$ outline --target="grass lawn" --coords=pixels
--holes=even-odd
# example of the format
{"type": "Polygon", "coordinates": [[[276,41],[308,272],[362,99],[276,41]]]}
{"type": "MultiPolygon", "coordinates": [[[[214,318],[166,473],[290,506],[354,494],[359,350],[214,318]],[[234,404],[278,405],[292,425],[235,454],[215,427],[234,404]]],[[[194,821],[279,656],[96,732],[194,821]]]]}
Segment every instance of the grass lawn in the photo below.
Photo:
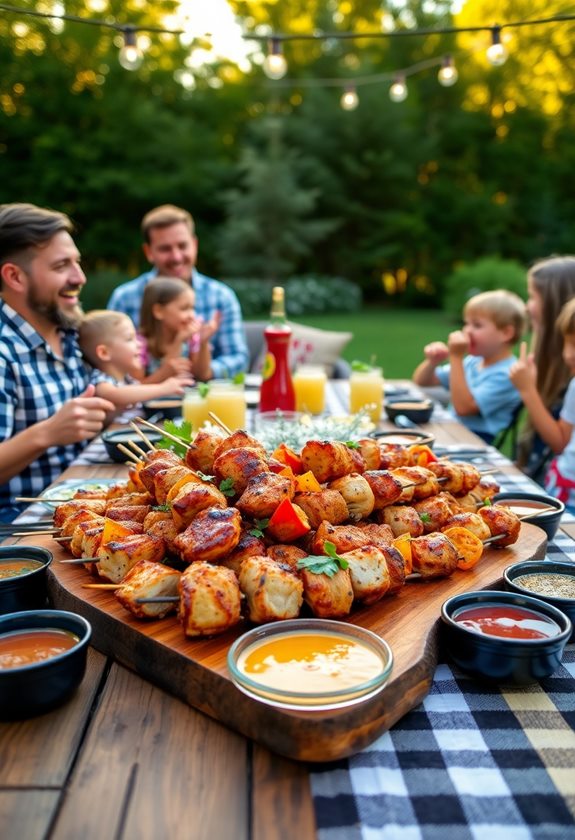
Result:
{"type": "Polygon", "coordinates": [[[458,327],[441,312],[436,310],[394,309],[373,306],[359,312],[318,315],[311,317],[298,317],[296,322],[325,329],[353,332],[353,338],[343,352],[342,356],[350,362],[355,359],[368,362],[374,357],[377,363],[383,367],[384,375],[389,378],[410,378],[414,369],[423,358],[423,346],[433,340],[446,340],[449,332],[458,327]]]}

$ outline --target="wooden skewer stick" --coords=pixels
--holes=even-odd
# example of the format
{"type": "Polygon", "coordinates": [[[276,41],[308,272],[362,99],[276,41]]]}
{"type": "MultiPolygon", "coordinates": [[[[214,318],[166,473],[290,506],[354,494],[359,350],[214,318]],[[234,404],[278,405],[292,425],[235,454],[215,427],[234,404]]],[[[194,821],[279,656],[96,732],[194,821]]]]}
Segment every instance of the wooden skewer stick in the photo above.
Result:
{"type": "Polygon", "coordinates": [[[87,588],[101,590],[107,590],[112,591],[116,590],[120,588],[120,584],[108,583],[109,584],[103,583],[100,584],[96,583],[88,583],[86,584],[82,584],[83,588],[87,588]]]}
{"type": "Polygon", "coordinates": [[[133,463],[140,464],[140,458],[131,450],[127,447],[120,443],[117,446],[120,451],[133,463]]]}
{"type": "Polygon", "coordinates": [[[98,562],[103,558],[74,558],[72,559],[60,560],[59,562],[62,564],[69,564],[71,565],[98,562]]]}
{"type": "Polygon", "coordinates": [[[229,437],[232,433],[232,430],[213,412],[209,410],[208,415],[218,427],[219,426],[229,437]]]}
{"type": "Polygon", "coordinates": [[[129,438],[126,442],[127,446],[137,455],[139,459],[144,459],[146,456],[146,452],[134,441],[129,438]]]}
{"type": "Polygon", "coordinates": [[[131,428],[135,431],[149,448],[150,450],[154,451],[157,449],[148,437],[133,420],[130,420],[130,424],[131,428]]]}
{"type": "Polygon", "coordinates": [[[160,433],[164,437],[173,441],[181,445],[187,449],[191,449],[190,444],[175,436],[163,429],[143,419],[143,418],[138,417],[134,419],[140,423],[149,428],[160,433]]]}
{"type": "Polygon", "coordinates": [[[53,529],[39,530],[24,531],[18,532],[13,532],[10,536],[19,537],[35,536],[50,535],[57,535],[60,530],[59,528],[51,528],[53,529]]]}

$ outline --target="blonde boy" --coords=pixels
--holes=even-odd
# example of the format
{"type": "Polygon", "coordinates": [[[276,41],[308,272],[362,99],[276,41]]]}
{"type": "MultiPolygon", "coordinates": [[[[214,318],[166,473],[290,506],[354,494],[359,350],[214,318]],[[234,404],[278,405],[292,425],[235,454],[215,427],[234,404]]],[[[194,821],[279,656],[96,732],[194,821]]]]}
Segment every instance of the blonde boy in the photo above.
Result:
{"type": "Polygon", "coordinates": [[[134,325],[129,316],[119,312],[104,310],[94,310],[86,314],[79,328],[79,341],[84,357],[89,364],[107,375],[107,381],[101,381],[96,384],[96,393],[113,403],[118,410],[122,410],[134,404],[159,397],[174,394],[183,394],[185,386],[193,385],[194,379],[187,374],[173,376],[159,383],[143,384],[137,381],[143,374],[141,363],[141,349],[134,325]]]}
{"type": "Polygon", "coordinates": [[[425,359],[414,372],[413,381],[422,386],[443,385],[449,389],[452,409],[461,423],[490,443],[496,434],[511,424],[514,413],[521,403],[521,396],[510,380],[508,372],[516,359],[512,352],[513,345],[520,339],[525,328],[526,310],[524,302],[516,294],[503,290],[493,290],[473,296],[464,307],[464,328],[450,333],[447,343],[433,342],[424,348],[425,359]]]}

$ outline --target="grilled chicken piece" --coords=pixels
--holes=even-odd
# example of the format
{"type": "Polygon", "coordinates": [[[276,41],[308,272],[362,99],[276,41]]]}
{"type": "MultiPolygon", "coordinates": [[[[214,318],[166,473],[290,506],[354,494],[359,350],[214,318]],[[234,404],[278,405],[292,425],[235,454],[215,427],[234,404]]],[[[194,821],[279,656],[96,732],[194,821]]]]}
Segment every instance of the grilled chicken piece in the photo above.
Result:
{"type": "Polygon", "coordinates": [[[205,562],[194,562],[183,571],[179,583],[180,601],[178,611],[178,618],[182,624],[185,635],[191,637],[212,635],[224,632],[239,622],[240,618],[241,593],[236,575],[232,570],[221,566],[215,566],[205,562]]]}
{"type": "Polygon", "coordinates": [[[394,535],[390,527],[385,524],[370,522],[362,522],[357,523],[357,527],[361,529],[365,535],[367,534],[372,544],[376,545],[380,547],[383,545],[392,545],[394,537],[394,535]]]}
{"type": "Polygon", "coordinates": [[[402,485],[401,493],[397,501],[398,504],[408,504],[414,499],[415,485],[412,479],[400,474],[396,474],[397,470],[395,469],[390,471],[392,475],[402,485]]]}
{"type": "Polygon", "coordinates": [[[156,509],[152,509],[149,513],[144,520],[143,525],[144,531],[146,531],[158,522],[167,520],[172,521],[172,515],[170,510],[156,509]]]}
{"type": "Polygon", "coordinates": [[[306,552],[300,548],[294,545],[281,544],[278,544],[267,547],[266,554],[270,557],[278,564],[284,568],[288,568],[300,577],[301,573],[297,565],[298,561],[307,556],[306,552]]]}
{"type": "Polygon", "coordinates": [[[260,441],[253,437],[243,430],[237,430],[222,439],[215,451],[214,456],[214,461],[221,455],[230,450],[238,448],[243,449],[247,448],[257,450],[265,459],[266,455],[265,448],[260,441]]]}
{"type": "Polygon", "coordinates": [[[354,596],[349,569],[339,569],[331,578],[324,574],[316,574],[304,568],[301,572],[304,591],[304,599],[311,609],[314,615],[321,618],[342,618],[350,614],[354,596]]]}
{"type": "Polygon", "coordinates": [[[168,513],[169,519],[157,519],[149,524],[145,531],[152,536],[159,537],[164,541],[167,551],[173,555],[177,555],[178,553],[175,543],[176,538],[180,532],[172,517],[168,513]]]}
{"type": "Polygon", "coordinates": [[[200,512],[208,508],[227,508],[227,499],[219,489],[209,482],[196,482],[185,484],[171,502],[171,511],[174,522],[179,532],[187,527],[200,512]]]}
{"type": "Polygon", "coordinates": [[[79,509],[66,518],[62,524],[59,536],[64,537],[68,537],[73,535],[77,526],[81,523],[86,521],[94,523],[103,522],[105,517],[90,510],[79,509]]]}
{"type": "Polygon", "coordinates": [[[90,531],[96,528],[103,530],[105,520],[103,516],[98,520],[85,520],[77,524],[71,534],[69,534],[72,538],[68,545],[69,550],[73,557],[77,557],[78,558],[82,556],[85,535],[87,531],[90,531]]]}
{"type": "Polygon", "coordinates": [[[212,474],[214,461],[214,453],[221,443],[223,439],[223,434],[219,431],[206,430],[200,429],[195,436],[186,453],[185,460],[186,465],[193,470],[198,470],[204,474],[212,474]]]}
{"type": "Polygon", "coordinates": [[[100,559],[96,566],[99,576],[113,583],[119,583],[127,573],[138,561],[143,559],[159,563],[165,555],[165,543],[161,538],[145,534],[133,534],[118,540],[113,540],[100,546],[99,555],[100,559]]]}
{"type": "Polygon", "coordinates": [[[137,464],[130,464],[128,475],[127,488],[127,493],[138,492],[147,492],[146,488],[139,477],[139,473],[144,465],[143,460],[137,464]]]}
{"type": "Polygon", "coordinates": [[[176,465],[170,467],[155,474],[154,479],[154,496],[158,505],[164,505],[168,500],[168,496],[173,489],[180,488],[186,482],[195,482],[200,481],[199,477],[188,467],[184,465],[176,465]]]}
{"type": "Polygon", "coordinates": [[[54,527],[61,528],[68,517],[79,511],[87,511],[104,516],[107,503],[105,499],[79,500],[72,499],[57,506],[54,512],[53,522],[54,527]]]}
{"type": "Polygon", "coordinates": [[[381,458],[380,446],[375,438],[363,438],[357,442],[359,446],[359,451],[362,455],[365,466],[365,470],[379,470],[381,458]]]}
{"type": "Polygon", "coordinates": [[[106,517],[118,521],[130,521],[143,523],[147,515],[151,512],[152,508],[151,505],[139,505],[121,506],[117,506],[112,508],[108,507],[106,509],[106,517]]]}
{"type": "Polygon", "coordinates": [[[380,462],[377,469],[389,470],[398,468],[407,464],[407,451],[405,446],[398,444],[379,444],[380,452],[380,462]]]}
{"type": "Polygon", "coordinates": [[[469,530],[482,540],[489,538],[491,534],[489,527],[483,518],[478,513],[466,511],[454,514],[450,518],[446,523],[444,527],[448,527],[457,526],[464,527],[469,530]]]}
{"type": "Polygon", "coordinates": [[[285,498],[292,499],[294,495],[294,483],[292,479],[269,472],[263,472],[250,478],[246,487],[236,504],[236,506],[244,516],[254,519],[263,519],[271,517],[278,506],[285,498]]]}
{"type": "Polygon", "coordinates": [[[211,507],[198,513],[184,532],[179,534],[174,541],[178,553],[184,562],[189,563],[204,561],[214,563],[230,554],[238,545],[241,533],[241,516],[238,510],[234,508],[227,508],[211,507]]]}
{"type": "Polygon", "coordinates": [[[175,466],[181,466],[182,462],[179,458],[175,461],[167,456],[175,454],[165,450],[161,450],[162,453],[167,453],[162,457],[156,458],[143,466],[138,473],[139,479],[149,493],[155,498],[155,485],[156,475],[162,471],[166,471],[175,466]]]}
{"type": "Polygon", "coordinates": [[[303,509],[312,528],[318,528],[322,521],[326,521],[336,525],[348,521],[348,507],[341,493],[334,489],[325,489],[319,492],[306,491],[298,494],[294,497],[294,502],[303,509]]]}
{"type": "Polygon", "coordinates": [[[464,480],[464,473],[460,468],[460,464],[450,462],[438,461],[429,463],[428,469],[438,477],[443,479],[442,484],[443,489],[454,494],[460,494],[463,492],[464,480]]]}
{"type": "Polygon", "coordinates": [[[143,559],[137,562],[128,572],[122,581],[120,586],[114,593],[118,601],[135,616],[141,618],[162,618],[175,610],[175,604],[170,602],[158,603],[138,603],[138,599],[143,598],[167,596],[177,596],[180,572],[161,563],[154,562],[143,559]]]}
{"type": "MultiPolygon", "coordinates": [[[[84,530],[81,546],[80,557],[91,558],[99,556],[104,527],[103,524],[84,530]]],[[[91,575],[96,576],[98,575],[97,563],[90,562],[83,565],[91,575]]]]}
{"type": "Polygon", "coordinates": [[[389,526],[396,538],[402,534],[407,533],[414,537],[420,537],[424,532],[424,525],[418,513],[415,508],[407,505],[391,505],[382,509],[378,515],[379,521],[389,526]]]}
{"type": "Polygon", "coordinates": [[[463,496],[458,498],[457,500],[461,508],[465,510],[474,511],[488,499],[490,499],[500,490],[500,486],[493,476],[482,476],[480,481],[470,492],[463,496]]]}
{"type": "Polygon", "coordinates": [[[465,495],[467,493],[472,491],[479,483],[481,479],[481,473],[473,464],[461,462],[459,465],[463,472],[463,486],[461,491],[461,495],[465,495]]]}
{"type": "Polygon", "coordinates": [[[364,458],[360,448],[348,447],[351,453],[353,463],[352,472],[362,474],[366,469],[366,462],[364,458]]]}
{"type": "Polygon", "coordinates": [[[429,470],[423,467],[410,466],[405,466],[394,470],[393,474],[401,479],[404,478],[411,482],[415,485],[413,489],[413,499],[420,500],[436,494],[440,492],[441,487],[436,476],[429,470]]]}
{"type": "Polygon", "coordinates": [[[435,532],[412,539],[411,543],[413,571],[418,573],[423,578],[429,579],[439,577],[448,577],[456,569],[459,556],[456,548],[443,533],[435,532]]]}
{"type": "Polygon", "coordinates": [[[296,618],[299,614],[303,601],[303,584],[300,578],[290,570],[280,565],[269,556],[253,556],[247,558],[242,562],[239,575],[239,585],[247,600],[247,616],[253,623],[259,623],[296,618]]]}
{"type": "Polygon", "coordinates": [[[325,554],[324,545],[326,540],[334,544],[337,553],[340,554],[360,547],[369,543],[370,539],[368,534],[361,528],[351,525],[331,525],[329,522],[325,521],[321,523],[311,541],[310,546],[310,553],[316,555],[321,555],[325,554]]]}
{"type": "Polygon", "coordinates": [[[120,496],[109,499],[107,506],[107,510],[120,506],[121,507],[135,505],[150,505],[153,501],[153,497],[146,491],[141,492],[127,492],[120,496]]]}
{"type": "Polygon", "coordinates": [[[442,494],[436,495],[415,503],[413,506],[419,515],[424,527],[424,533],[429,533],[442,529],[452,515],[452,508],[449,502],[442,494]]]}
{"type": "Polygon", "coordinates": [[[266,456],[260,449],[250,448],[230,448],[215,458],[213,470],[219,484],[222,480],[231,479],[233,489],[236,496],[240,496],[245,490],[250,479],[258,474],[270,471],[266,456]]]}
{"type": "Polygon", "coordinates": [[[337,490],[343,497],[346,503],[348,511],[348,518],[353,521],[357,521],[369,517],[374,509],[375,501],[374,495],[370,485],[364,476],[354,472],[333,481],[329,484],[330,489],[337,490]]]}
{"type": "Polygon", "coordinates": [[[302,449],[301,456],[305,471],[311,471],[320,483],[331,481],[348,474],[354,470],[354,462],[351,449],[341,442],[317,441],[308,441],[302,449]]]}
{"type": "Polygon", "coordinates": [[[366,605],[374,603],[382,598],[389,590],[391,582],[386,559],[382,551],[378,547],[367,545],[342,554],[342,557],[347,561],[354,597],[358,601],[366,605]]]}
{"type": "Polygon", "coordinates": [[[376,469],[367,471],[362,475],[369,484],[374,496],[374,510],[380,510],[388,505],[393,504],[401,497],[403,489],[402,481],[387,470],[382,470],[376,469]]]}
{"type": "Polygon", "coordinates": [[[510,545],[516,542],[519,536],[521,523],[517,515],[509,508],[495,504],[493,505],[481,507],[478,512],[489,528],[492,536],[502,535],[501,539],[491,543],[495,547],[500,547],[510,545]]]}
{"type": "Polygon", "coordinates": [[[239,542],[233,551],[220,561],[220,565],[222,565],[233,570],[239,576],[240,566],[244,559],[253,556],[263,556],[266,552],[266,548],[264,540],[251,534],[248,531],[242,530],[239,542]]]}

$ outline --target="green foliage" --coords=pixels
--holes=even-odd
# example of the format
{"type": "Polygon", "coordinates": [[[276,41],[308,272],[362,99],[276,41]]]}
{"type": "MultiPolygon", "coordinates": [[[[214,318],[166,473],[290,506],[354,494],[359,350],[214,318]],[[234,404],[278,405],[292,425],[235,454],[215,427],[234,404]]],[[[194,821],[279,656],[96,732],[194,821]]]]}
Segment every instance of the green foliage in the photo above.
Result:
{"type": "Polygon", "coordinates": [[[446,280],[444,310],[455,320],[461,321],[463,306],[469,298],[481,292],[502,288],[514,292],[525,300],[526,294],[526,273],[525,268],[515,261],[495,258],[484,258],[468,265],[464,265],[455,270],[446,280]]]}
{"type": "MultiPolygon", "coordinates": [[[[341,312],[358,312],[362,305],[362,290],[355,284],[343,278],[309,275],[298,277],[292,277],[284,283],[286,295],[286,312],[289,317],[296,317],[318,313],[341,312]]],[[[227,278],[225,282],[237,293],[245,319],[269,314],[272,297],[273,283],[255,279],[227,278]]]]}
{"type": "Polygon", "coordinates": [[[132,278],[124,273],[114,269],[101,269],[88,272],[87,282],[82,291],[81,299],[83,308],[85,312],[95,309],[100,309],[105,308],[110,296],[112,292],[117,286],[132,278]]]}

